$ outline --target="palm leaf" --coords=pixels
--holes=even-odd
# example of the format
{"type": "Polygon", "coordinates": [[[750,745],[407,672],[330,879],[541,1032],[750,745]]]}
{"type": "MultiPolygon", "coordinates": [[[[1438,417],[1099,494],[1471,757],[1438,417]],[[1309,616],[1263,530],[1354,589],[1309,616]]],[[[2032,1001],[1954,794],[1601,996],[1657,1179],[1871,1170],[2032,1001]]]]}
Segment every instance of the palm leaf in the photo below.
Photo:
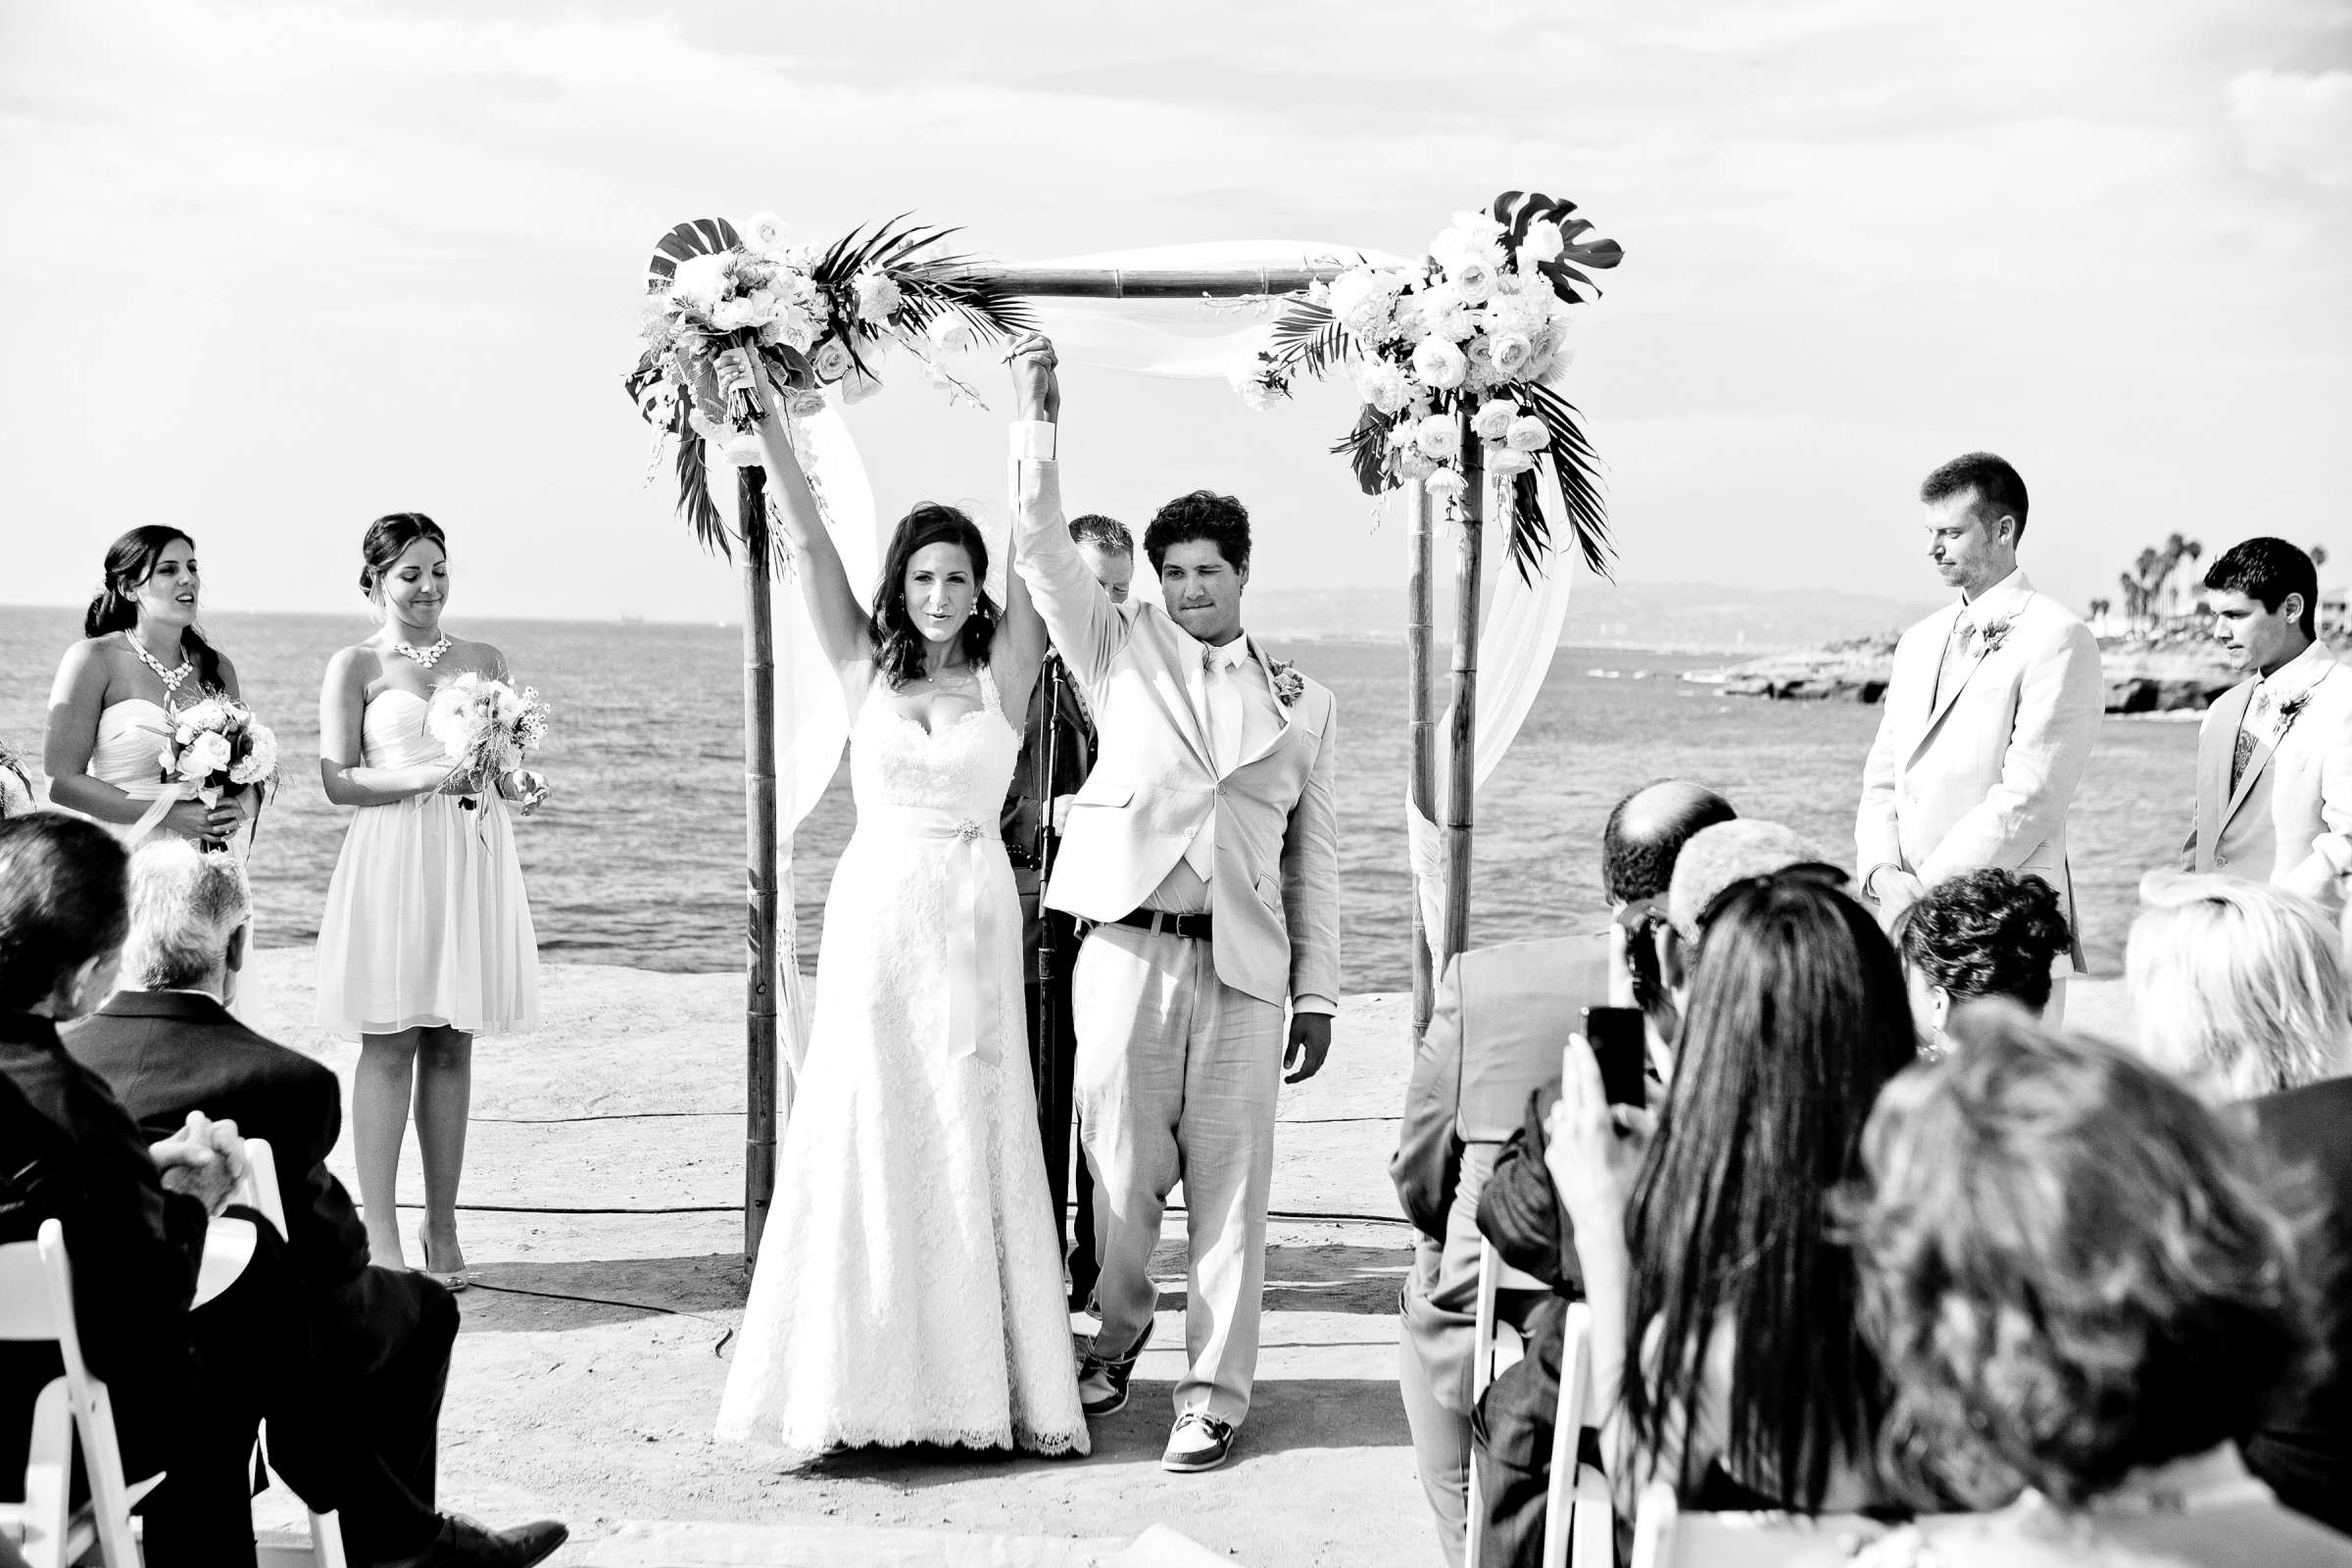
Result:
{"type": "Polygon", "coordinates": [[[684,516],[699,543],[731,561],[730,534],[714,507],[709,488],[706,451],[703,438],[689,429],[680,432],[676,464],[679,486],[678,512],[684,516]]]}
{"type": "Polygon", "coordinates": [[[1396,487],[1397,481],[1387,463],[1387,437],[1392,420],[1369,404],[1362,406],[1356,426],[1330,449],[1336,455],[1348,455],[1363,495],[1376,497],[1396,487]]]}
{"type": "MultiPolygon", "coordinates": [[[[1551,387],[1539,382],[1522,389],[1550,435],[1548,449],[1573,539],[1588,567],[1597,575],[1610,578],[1613,550],[1597,471],[1597,459],[1581,428],[1581,416],[1575,407],[1551,387]]],[[[1511,550],[1514,561],[1520,560],[1520,519],[1516,516],[1511,550]]],[[[1522,514],[1534,509],[1523,500],[1515,511],[1522,514]]]]}
{"type": "Polygon", "coordinates": [[[1327,307],[1296,297],[1271,328],[1272,353],[1278,362],[1297,366],[1310,375],[1320,377],[1332,370],[1352,347],[1352,340],[1327,307]]]}

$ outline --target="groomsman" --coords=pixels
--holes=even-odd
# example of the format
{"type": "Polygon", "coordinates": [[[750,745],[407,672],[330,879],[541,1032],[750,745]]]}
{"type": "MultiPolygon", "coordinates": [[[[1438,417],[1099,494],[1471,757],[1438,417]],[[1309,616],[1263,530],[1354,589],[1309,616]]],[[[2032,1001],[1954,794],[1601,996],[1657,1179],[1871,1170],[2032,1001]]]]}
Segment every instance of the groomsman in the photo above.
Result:
{"type": "Polygon", "coordinates": [[[2181,868],[2271,881],[2316,899],[2335,912],[2345,902],[2336,877],[2352,867],[2352,678],[2316,637],[2317,568],[2308,554],[2281,539],[2263,537],[2239,543],[2218,559],[2204,578],[2217,639],[2247,677],[2209,708],[2200,731],[2194,818],[2182,848],[2181,868]]]}
{"type": "Polygon", "coordinates": [[[1055,424],[1060,401],[1051,343],[1031,334],[1010,354],[1017,393],[1015,564],[1071,672],[1082,682],[1102,736],[1097,768],[1074,802],[1046,903],[1089,921],[1074,977],[1081,1140],[1097,1182],[1100,1335],[1080,1370],[1080,1396],[1090,1419],[1116,1413],[1152,1328],[1158,1296],[1149,1271],[1169,1191],[1182,1179],[1187,1210],[1186,1370],[1174,1389],[1175,1423],[1161,1462],[1171,1472],[1200,1472],[1224,1464],[1250,1405],[1257,1349],[1276,1102],[1281,1081],[1299,1082],[1323,1066],[1339,994],[1335,702],[1328,690],[1269,656],[1241,629],[1250,549],[1248,514],[1235,499],[1200,490],[1163,506],[1143,539],[1161,593],[1117,605],[1092,577],[1069,538],[1060,508],[1055,424]]]}
{"type": "Polygon", "coordinates": [[[1929,886],[1964,870],[1993,865],[2039,875],[2058,891],[2073,919],[2065,823],[2104,710],[2104,688],[2097,645],[2087,627],[2059,602],[2034,590],[2016,558],[2029,512],[2026,485],[2011,465],[1989,453],[1971,453],[1940,466],[1921,485],[1929,557],[1958,599],[1906,631],[1897,645],[1881,725],[1867,760],[1856,829],[1857,864],[1863,888],[1889,926],[1929,886]]]}
{"type": "MultiPolygon", "coordinates": [[[[1077,923],[1071,916],[1043,906],[1040,882],[1047,822],[1057,838],[1069,802],[1093,769],[1098,736],[1082,693],[1056,654],[1050,651],[1032,694],[1019,756],[1002,814],[1001,831],[1012,865],[1024,919],[1025,990],[1031,1064],[1038,1095],[1041,1133],[1056,1228],[1065,1239],[1073,1305],[1087,1301],[1096,1274],[1091,1175],[1081,1157],[1076,1167],[1075,1246],[1069,1244],[1065,1205],[1071,1184],[1072,1067],[1076,1042],[1070,983],[1079,945],[1077,923]]],[[[1071,520],[1067,528],[1083,562],[1114,605],[1127,603],[1134,573],[1134,542],[1124,523],[1092,513],[1071,520]]]]}

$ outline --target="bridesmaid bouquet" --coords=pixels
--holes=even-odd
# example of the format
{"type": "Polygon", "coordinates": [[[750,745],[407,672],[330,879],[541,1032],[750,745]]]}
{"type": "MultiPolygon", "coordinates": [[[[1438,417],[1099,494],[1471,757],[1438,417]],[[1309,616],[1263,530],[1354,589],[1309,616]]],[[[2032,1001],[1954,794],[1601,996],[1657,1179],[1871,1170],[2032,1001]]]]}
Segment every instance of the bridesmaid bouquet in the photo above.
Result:
{"type": "MultiPolygon", "coordinates": [[[[500,680],[469,672],[458,676],[435,692],[427,709],[426,731],[442,745],[452,780],[466,777],[496,780],[518,770],[526,754],[544,744],[552,710],[532,687],[518,692],[500,680]]],[[[533,806],[544,789],[531,790],[525,777],[525,799],[533,806]]]]}
{"type": "Polygon", "coordinates": [[[273,783],[277,776],[277,743],[272,730],[258,721],[250,709],[236,699],[215,694],[175,713],[162,735],[164,742],[158,757],[163,781],[184,785],[209,808],[249,788],[273,783]]]}

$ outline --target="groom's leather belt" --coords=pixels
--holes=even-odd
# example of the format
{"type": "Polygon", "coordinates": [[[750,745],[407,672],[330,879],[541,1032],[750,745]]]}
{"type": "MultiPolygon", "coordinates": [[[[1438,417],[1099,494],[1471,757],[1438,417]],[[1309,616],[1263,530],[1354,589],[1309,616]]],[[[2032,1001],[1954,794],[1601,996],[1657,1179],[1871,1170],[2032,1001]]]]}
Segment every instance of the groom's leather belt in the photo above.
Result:
{"type": "Polygon", "coordinates": [[[1211,941],[1212,918],[1209,913],[1176,913],[1146,909],[1137,909],[1122,917],[1102,923],[1122,925],[1202,941],[1211,941]]]}

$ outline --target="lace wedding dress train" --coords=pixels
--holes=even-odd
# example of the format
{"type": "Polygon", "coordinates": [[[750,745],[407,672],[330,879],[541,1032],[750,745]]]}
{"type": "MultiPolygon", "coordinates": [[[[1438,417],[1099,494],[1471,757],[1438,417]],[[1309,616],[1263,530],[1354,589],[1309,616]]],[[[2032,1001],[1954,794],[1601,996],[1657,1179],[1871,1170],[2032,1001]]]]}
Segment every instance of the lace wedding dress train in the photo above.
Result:
{"type": "Polygon", "coordinates": [[[1089,1451],[1025,1044],[1019,903],[997,824],[1019,746],[992,673],[980,670],[984,707],[929,733],[870,688],[852,728],[852,777],[858,824],[835,870],[825,913],[812,1032],[778,1158],[777,1188],[716,1426],[719,1438],[776,1445],[802,1459],[838,1446],[932,1444],[1057,1454],[1089,1451]]]}

